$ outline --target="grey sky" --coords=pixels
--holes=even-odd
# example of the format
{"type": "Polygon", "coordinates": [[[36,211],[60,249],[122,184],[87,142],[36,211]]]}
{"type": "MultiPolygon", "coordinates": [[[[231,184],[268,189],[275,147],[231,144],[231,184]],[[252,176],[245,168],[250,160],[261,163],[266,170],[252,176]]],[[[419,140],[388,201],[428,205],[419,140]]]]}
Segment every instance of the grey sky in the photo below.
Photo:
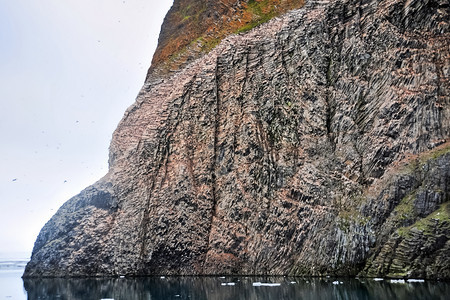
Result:
{"type": "Polygon", "coordinates": [[[0,149],[0,252],[30,251],[40,229],[64,202],[107,173],[108,148],[111,136],[127,107],[132,104],[143,82],[155,48],[162,20],[174,1],[168,0],[0,0],[0,136],[2,143],[0,149]]]}

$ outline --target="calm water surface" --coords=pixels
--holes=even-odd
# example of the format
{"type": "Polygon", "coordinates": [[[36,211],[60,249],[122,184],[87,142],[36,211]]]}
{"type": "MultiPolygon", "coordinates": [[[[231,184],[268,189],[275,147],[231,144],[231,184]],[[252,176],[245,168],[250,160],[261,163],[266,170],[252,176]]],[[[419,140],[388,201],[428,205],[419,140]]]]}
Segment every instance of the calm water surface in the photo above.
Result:
{"type": "Polygon", "coordinates": [[[143,299],[147,300],[184,299],[209,299],[213,300],[238,299],[384,299],[449,299],[450,291],[450,284],[442,282],[393,282],[387,280],[332,278],[322,278],[258,277],[161,277],[125,278],[69,279],[21,279],[22,269],[15,270],[0,270],[0,300],[9,299],[17,299],[94,300],[107,299],[124,300],[143,299]]]}

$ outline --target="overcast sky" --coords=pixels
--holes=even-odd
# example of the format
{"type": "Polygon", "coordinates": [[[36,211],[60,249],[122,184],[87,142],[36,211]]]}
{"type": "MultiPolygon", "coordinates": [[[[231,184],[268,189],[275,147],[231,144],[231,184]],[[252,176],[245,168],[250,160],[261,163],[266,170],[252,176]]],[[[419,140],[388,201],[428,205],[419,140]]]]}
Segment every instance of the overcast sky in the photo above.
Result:
{"type": "Polygon", "coordinates": [[[143,83],[155,49],[162,20],[174,0],[0,0],[0,165],[0,252],[31,251],[40,229],[64,202],[107,173],[108,149],[112,134],[128,106],[132,104],[143,83]]]}

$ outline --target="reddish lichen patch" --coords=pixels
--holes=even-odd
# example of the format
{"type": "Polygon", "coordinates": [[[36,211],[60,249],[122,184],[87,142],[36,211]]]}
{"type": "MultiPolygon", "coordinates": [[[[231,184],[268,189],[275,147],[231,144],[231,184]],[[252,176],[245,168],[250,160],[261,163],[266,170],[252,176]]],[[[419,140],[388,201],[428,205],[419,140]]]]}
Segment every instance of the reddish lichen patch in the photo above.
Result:
{"type": "Polygon", "coordinates": [[[149,74],[156,70],[163,74],[177,69],[186,63],[210,51],[226,36],[233,33],[245,32],[281,14],[304,5],[304,0],[248,0],[244,1],[230,0],[211,1],[189,0],[181,1],[175,0],[163,23],[157,49],[153,57],[152,64],[149,74]]]}

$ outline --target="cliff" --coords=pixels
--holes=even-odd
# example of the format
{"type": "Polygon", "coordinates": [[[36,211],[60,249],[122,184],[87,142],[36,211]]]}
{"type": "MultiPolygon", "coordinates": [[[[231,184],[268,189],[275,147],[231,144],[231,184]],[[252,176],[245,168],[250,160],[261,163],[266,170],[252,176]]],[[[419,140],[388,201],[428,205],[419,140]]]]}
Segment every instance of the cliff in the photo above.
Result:
{"type": "MultiPolygon", "coordinates": [[[[450,59],[449,2],[445,0],[323,0],[308,1],[300,9],[280,9],[279,15],[264,23],[258,19],[244,30],[228,27],[220,43],[202,52],[185,46],[187,41],[172,49],[168,45],[177,38],[166,35],[179,25],[174,17],[184,1],[176,1],[164,22],[159,45],[146,81],[134,104],[128,109],[113,135],[110,150],[110,170],[105,177],[64,204],[40,232],[24,276],[100,276],[170,274],[247,274],[332,275],[440,278],[450,279],[450,100],[449,91],[450,59]],[[181,63],[176,48],[192,58],[181,63]]],[[[198,10],[213,1],[189,1],[200,19],[212,9],[198,10]]],[[[271,1],[230,1],[217,1],[241,6],[270,5],[271,1]]],[[[203,36],[204,28],[192,36],[203,36]]]]}

